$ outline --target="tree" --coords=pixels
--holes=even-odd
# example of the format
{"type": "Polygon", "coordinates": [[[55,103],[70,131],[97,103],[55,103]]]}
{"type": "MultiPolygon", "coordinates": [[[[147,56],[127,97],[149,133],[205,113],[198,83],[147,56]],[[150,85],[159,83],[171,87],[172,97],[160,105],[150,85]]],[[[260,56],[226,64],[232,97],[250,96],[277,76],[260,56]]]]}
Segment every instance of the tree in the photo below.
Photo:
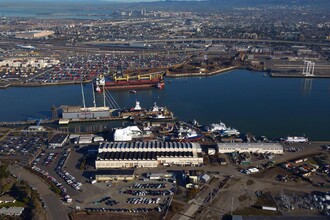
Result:
{"type": "Polygon", "coordinates": [[[8,165],[7,164],[3,164],[1,165],[0,166],[0,179],[7,178],[9,176],[8,165]]]}

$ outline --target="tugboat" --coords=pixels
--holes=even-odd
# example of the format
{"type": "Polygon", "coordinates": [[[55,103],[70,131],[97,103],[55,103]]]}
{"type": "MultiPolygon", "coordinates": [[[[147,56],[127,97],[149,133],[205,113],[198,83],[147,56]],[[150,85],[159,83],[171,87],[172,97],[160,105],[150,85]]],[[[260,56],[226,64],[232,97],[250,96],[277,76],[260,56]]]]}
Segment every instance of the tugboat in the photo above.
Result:
{"type": "Polygon", "coordinates": [[[150,112],[149,117],[151,119],[157,120],[162,119],[173,119],[174,117],[173,118],[173,113],[168,111],[165,107],[158,107],[156,102],[155,101],[153,108],[148,112],[150,112]]]}

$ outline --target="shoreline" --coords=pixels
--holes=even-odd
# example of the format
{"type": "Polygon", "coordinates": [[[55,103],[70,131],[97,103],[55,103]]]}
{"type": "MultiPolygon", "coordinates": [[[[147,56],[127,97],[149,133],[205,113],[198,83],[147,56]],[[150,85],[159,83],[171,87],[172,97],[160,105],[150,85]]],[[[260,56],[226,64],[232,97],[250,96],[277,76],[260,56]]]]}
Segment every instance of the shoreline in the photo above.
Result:
{"type": "Polygon", "coordinates": [[[91,82],[94,80],[86,80],[84,81],[71,81],[65,82],[47,83],[15,83],[11,84],[11,83],[1,86],[0,85],[0,89],[6,89],[12,87],[40,87],[55,86],[70,85],[81,84],[86,84],[91,82]]]}
{"type": "MultiPolygon", "coordinates": [[[[245,69],[256,72],[266,72],[265,70],[255,69],[250,69],[246,67],[238,66],[233,66],[221,69],[212,72],[204,73],[166,73],[163,77],[170,78],[182,78],[205,77],[214,76],[222,74],[238,69],[245,69]]],[[[6,89],[12,87],[36,87],[59,86],[69,85],[82,84],[80,83],[85,84],[90,83],[94,80],[92,79],[88,80],[80,81],[71,81],[51,83],[24,83],[20,82],[8,83],[1,83],[1,80],[0,83],[0,90],[2,89],[6,89]]],[[[307,76],[303,76],[302,74],[280,73],[270,73],[269,76],[273,78],[300,78],[305,79],[303,78],[310,79],[329,79],[330,75],[321,75],[307,76]]],[[[159,74],[161,72],[155,72],[159,74]]],[[[135,78],[137,77],[132,77],[135,78]]]]}

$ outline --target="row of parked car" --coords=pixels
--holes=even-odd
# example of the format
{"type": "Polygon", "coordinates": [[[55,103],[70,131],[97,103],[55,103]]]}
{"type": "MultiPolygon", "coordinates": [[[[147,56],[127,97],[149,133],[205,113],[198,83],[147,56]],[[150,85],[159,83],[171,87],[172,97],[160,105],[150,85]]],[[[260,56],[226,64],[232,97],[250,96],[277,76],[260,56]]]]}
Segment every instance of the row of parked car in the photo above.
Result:
{"type": "Polygon", "coordinates": [[[160,198],[149,198],[143,197],[141,198],[129,198],[127,199],[127,203],[132,204],[159,204],[160,200],[160,198]]]}
{"type": "Polygon", "coordinates": [[[168,196],[173,194],[174,193],[169,190],[123,190],[125,191],[120,191],[121,193],[128,194],[136,196],[164,196],[168,196]]]}
{"type": "Polygon", "coordinates": [[[67,202],[71,202],[72,200],[68,194],[67,195],[67,190],[60,182],[50,175],[49,174],[49,173],[36,166],[32,166],[32,170],[33,170],[39,173],[44,176],[48,179],[53,183],[54,183],[54,185],[60,189],[63,196],[66,200],[67,202]]]}
{"type": "Polygon", "coordinates": [[[88,208],[84,209],[87,211],[96,212],[114,212],[118,213],[131,212],[137,213],[138,212],[146,212],[155,211],[160,212],[163,210],[159,207],[155,207],[157,208],[134,208],[130,209],[124,208],[88,208]]]}
{"type": "Polygon", "coordinates": [[[47,159],[46,157],[43,163],[43,165],[47,166],[47,167],[56,159],[58,154],[53,152],[52,152],[48,154],[47,159]]]}
{"type": "Polygon", "coordinates": [[[56,169],[57,174],[66,181],[66,183],[76,190],[81,190],[82,184],[83,183],[78,182],[70,173],[65,170],[64,169],[64,165],[66,160],[68,156],[68,153],[64,153],[60,160],[56,169]]]}
{"type": "Polygon", "coordinates": [[[131,188],[138,188],[142,189],[141,188],[145,189],[152,188],[158,188],[156,189],[165,188],[166,186],[166,184],[164,183],[155,183],[141,184],[137,183],[130,187],[131,188]]]}

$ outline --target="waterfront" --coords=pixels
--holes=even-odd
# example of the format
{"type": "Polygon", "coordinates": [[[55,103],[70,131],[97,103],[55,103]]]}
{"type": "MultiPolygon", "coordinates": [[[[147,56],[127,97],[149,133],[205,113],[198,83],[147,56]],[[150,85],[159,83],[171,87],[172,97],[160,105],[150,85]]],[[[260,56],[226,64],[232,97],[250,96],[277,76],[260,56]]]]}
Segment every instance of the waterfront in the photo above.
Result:
{"type": "Polygon", "coordinates": [[[111,18],[111,10],[104,8],[97,8],[93,9],[87,8],[71,5],[66,5],[62,6],[58,5],[49,6],[45,5],[35,6],[36,5],[30,6],[25,5],[19,6],[7,6],[5,3],[1,9],[0,7],[0,15],[6,17],[19,17],[45,19],[98,19],[111,18]]]}
{"type": "MultiPolygon", "coordinates": [[[[220,120],[242,132],[252,132],[258,135],[265,135],[271,137],[284,137],[288,135],[305,135],[313,140],[329,140],[330,136],[327,130],[330,120],[329,114],[330,110],[330,81],[323,79],[293,79],[264,77],[263,73],[250,72],[245,70],[235,70],[228,73],[206,78],[172,79],[167,79],[165,90],[138,90],[137,94],[132,94],[127,91],[111,91],[113,96],[122,108],[129,108],[135,105],[135,99],[140,101],[143,108],[151,107],[155,101],[160,106],[166,105],[181,120],[193,120],[194,118],[203,124],[210,124],[220,120]]],[[[80,85],[71,85],[69,86],[59,86],[28,88],[11,88],[0,91],[0,102],[4,104],[0,110],[0,121],[6,121],[25,120],[29,117],[51,117],[50,109],[53,104],[57,106],[64,105],[78,105],[82,103],[80,85]]],[[[85,85],[85,91],[87,103],[92,106],[92,90],[90,85],[85,85]]],[[[102,94],[97,94],[97,102],[102,104],[102,94]]]]}

